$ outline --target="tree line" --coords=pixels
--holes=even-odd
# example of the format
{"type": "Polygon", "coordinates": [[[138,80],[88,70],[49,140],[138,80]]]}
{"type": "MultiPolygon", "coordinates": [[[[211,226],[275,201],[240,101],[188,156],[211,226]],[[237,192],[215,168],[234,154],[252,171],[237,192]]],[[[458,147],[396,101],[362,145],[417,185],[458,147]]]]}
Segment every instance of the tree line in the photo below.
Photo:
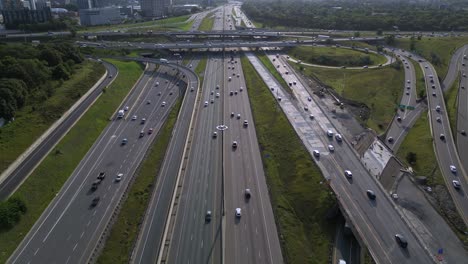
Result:
{"type": "Polygon", "coordinates": [[[73,66],[78,63],[81,63],[84,59],[79,50],[75,47],[68,43],[52,43],[50,44],[41,44],[34,48],[31,44],[0,45],[0,117],[9,120],[13,118],[18,109],[20,109],[30,101],[35,102],[42,102],[54,94],[54,85],[50,85],[53,81],[69,79],[73,71],[73,66]]]}
{"type": "Polygon", "coordinates": [[[355,1],[348,2],[340,1],[331,1],[309,2],[296,0],[285,1],[247,0],[242,6],[243,11],[250,17],[268,27],[280,26],[306,28],[348,30],[385,30],[420,31],[448,31],[455,30],[459,31],[468,30],[468,11],[455,5],[438,6],[430,5],[418,5],[403,1],[391,2],[383,2],[355,1]]]}

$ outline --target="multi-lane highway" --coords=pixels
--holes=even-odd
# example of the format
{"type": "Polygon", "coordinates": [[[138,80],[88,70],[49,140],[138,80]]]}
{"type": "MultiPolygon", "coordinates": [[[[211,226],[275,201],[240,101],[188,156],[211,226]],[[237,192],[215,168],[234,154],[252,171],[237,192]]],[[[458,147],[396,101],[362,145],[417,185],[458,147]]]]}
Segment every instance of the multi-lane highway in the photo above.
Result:
{"type": "Polygon", "coordinates": [[[417,96],[416,87],[416,82],[422,80],[417,80],[413,63],[408,58],[397,52],[395,52],[403,63],[405,73],[405,77],[403,85],[403,94],[400,102],[400,106],[387,132],[386,137],[386,145],[393,151],[397,150],[400,145],[403,141],[410,128],[413,126],[423,109],[422,105],[416,103],[417,96]],[[409,110],[408,107],[414,107],[414,110],[409,110]]]}
{"type": "Polygon", "coordinates": [[[460,69],[460,80],[458,89],[458,105],[456,131],[453,131],[456,135],[455,139],[459,156],[461,161],[461,164],[466,173],[468,170],[468,109],[468,76],[468,45],[463,47],[462,52],[461,60],[459,61],[460,69]]]}
{"type": "Polygon", "coordinates": [[[178,95],[182,86],[176,87],[175,78],[156,71],[154,65],[150,65],[122,105],[122,108],[129,106],[123,118],[114,118],[97,140],[52,202],[39,219],[10,258],[7,263],[84,263],[93,258],[93,252],[105,227],[110,219],[125,190],[144,155],[162,125],[178,95]],[[97,177],[101,172],[105,172],[105,178],[98,184],[97,177]],[[91,188],[95,182],[97,186],[96,191],[91,188]],[[116,179],[118,174],[122,174],[120,180],[116,179]]]}
{"type": "MultiPolygon", "coordinates": [[[[285,63],[286,69],[282,67],[279,71],[287,82],[296,82],[293,88],[296,100],[291,101],[281,87],[273,78],[266,78],[267,85],[274,88],[273,94],[282,98],[279,103],[286,115],[312,155],[313,150],[317,150],[321,153],[319,158],[315,158],[324,175],[330,179],[330,184],[336,194],[345,212],[358,234],[368,247],[374,258],[378,263],[432,263],[431,259],[424,248],[403,219],[388,195],[378,183],[367,171],[346,139],[341,143],[326,135],[326,130],[331,130],[335,133],[339,133],[334,127],[319,107],[313,100],[309,101],[309,97],[316,99],[314,95],[310,95],[293,73],[293,69],[285,63]],[[401,249],[395,241],[394,235],[398,233],[403,234],[408,240],[408,249],[401,249]],[[370,200],[366,195],[366,190],[373,190],[377,197],[375,201],[370,200]],[[349,170],[354,174],[351,180],[344,175],[344,170],[349,170]],[[333,145],[335,151],[330,151],[328,145],[333,145]],[[310,119],[310,114],[314,114],[314,119],[310,119]],[[289,74],[284,74],[285,70],[289,71],[289,74]]],[[[262,76],[268,75],[267,70],[250,53],[248,57],[262,76]]],[[[270,59],[273,63],[274,56],[270,55],[270,59]]]]}
{"type": "Polygon", "coordinates": [[[106,78],[78,104],[63,120],[59,120],[56,127],[49,133],[47,132],[39,141],[41,142],[34,143],[35,147],[27,155],[22,161],[17,164],[11,164],[12,167],[7,169],[5,177],[1,179],[0,188],[0,200],[4,200],[16,190],[48,153],[60,140],[86,111],[102,93],[103,88],[107,87],[115,78],[118,72],[116,67],[109,63],[103,61],[103,65],[107,68],[107,78],[106,78]]]}

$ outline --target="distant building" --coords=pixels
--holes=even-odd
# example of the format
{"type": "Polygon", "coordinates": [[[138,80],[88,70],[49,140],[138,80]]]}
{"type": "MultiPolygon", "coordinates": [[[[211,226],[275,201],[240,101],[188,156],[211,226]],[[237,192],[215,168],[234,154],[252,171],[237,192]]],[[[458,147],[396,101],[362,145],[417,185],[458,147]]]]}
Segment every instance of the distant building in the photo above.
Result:
{"type": "Polygon", "coordinates": [[[120,15],[120,11],[118,7],[110,7],[106,8],[100,8],[84,9],[79,11],[81,25],[88,26],[100,25],[111,24],[117,24],[122,22],[122,16],[120,15]]]}
{"type": "Polygon", "coordinates": [[[1,10],[8,10],[23,9],[24,7],[24,6],[21,0],[0,0],[1,4],[1,10]]]}
{"type": "Polygon", "coordinates": [[[76,3],[78,7],[78,9],[88,9],[97,8],[99,7],[98,4],[97,0],[77,0],[76,3]]]}
{"type": "Polygon", "coordinates": [[[39,10],[33,10],[22,8],[23,9],[7,10],[3,10],[2,13],[4,21],[6,28],[17,28],[18,25],[23,24],[30,24],[43,23],[49,21],[52,17],[50,8],[47,7],[39,10]]]}
{"type": "Polygon", "coordinates": [[[172,6],[172,0],[141,0],[141,7],[142,15],[143,17],[152,18],[160,18],[168,15],[170,6],[172,6]]]}

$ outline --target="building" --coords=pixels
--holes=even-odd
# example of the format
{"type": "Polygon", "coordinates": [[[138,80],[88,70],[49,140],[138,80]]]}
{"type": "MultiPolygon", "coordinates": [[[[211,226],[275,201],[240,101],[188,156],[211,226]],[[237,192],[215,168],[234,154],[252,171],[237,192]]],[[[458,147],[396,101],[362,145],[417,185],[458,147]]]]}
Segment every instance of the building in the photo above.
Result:
{"type": "Polygon", "coordinates": [[[0,0],[1,4],[1,10],[8,10],[23,9],[24,7],[24,6],[21,0],[0,0]]]}
{"type": "Polygon", "coordinates": [[[18,25],[23,24],[32,24],[43,23],[49,21],[52,17],[50,8],[47,7],[39,10],[33,10],[22,8],[23,9],[7,10],[3,10],[2,13],[4,21],[6,28],[17,28],[18,25]]]}
{"type": "Polygon", "coordinates": [[[172,6],[172,0],[142,0],[141,3],[141,7],[142,15],[143,17],[152,18],[160,18],[168,15],[170,6],[172,6]]]}
{"type": "Polygon", "coordinates": [[[84,9],[79,11],[81,25],[88,26],[100,25],[113,24],[117,24],[122,22],[122,16],[120,15],[120,11],[118,7],[110,7],[106,8],[98,8],[84,9]]]}
{"type": "Polygon", "coordinates": [[[84,9],[89,9],[101,7],[97,5],[99,4],[98,3],[97,0],[77,0],[76,3],[78,7],[79,10],[84,9]]]}

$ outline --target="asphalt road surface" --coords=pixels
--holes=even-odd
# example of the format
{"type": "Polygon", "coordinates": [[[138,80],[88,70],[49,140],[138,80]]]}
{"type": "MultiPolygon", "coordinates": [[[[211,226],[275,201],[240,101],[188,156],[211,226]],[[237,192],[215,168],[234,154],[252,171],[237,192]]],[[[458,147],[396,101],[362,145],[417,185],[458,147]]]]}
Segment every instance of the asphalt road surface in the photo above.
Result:
{"type": "MultiPolygon", "coordinates": [[[[179,169],[182,159],[183,152],[186,140],[189,130],[189,123],[195,105],[196,95],[198,92],[198,79],[194,73],[186,71],[187,80],[189,89],[186,93],[173,131],[171,140],[155,185],[155,189],[152,194],[142,227],[139,235],[138,240],[132,255],[132,263],[155,263],[158,258],[171,200],[179,169]],[[190,88],[193,87],[193,92],[190,88]]],[[[196,68],[198,61],[190,63],[196,68]]]]}
{"type": "MultiPolygon", "coordinates": [[[[290,66],[286,64],[286,68],[291,73],[285,74],[284,66],[279,70],[283,78],[288,82],[296,81],[298,85],[292,85],[297,100],[291,101],[281,87],[271,76],[266,80],[268,87],[274,87],[273,96],[283,98],[279,103],[291,123],[311,154],[314,149],[320,151],[320,158],[314,158],[325,176],[330,179],[330,184],[345,212],[349,217],[348,219],[371,252],[375,260],[379,263],[432,263],[431,259],[413,234],[405,221],[403,221],[395,206],[388,195],[378,183],[367,171],[346,139],[341,144],[333,138],[326,135],[326,131],[331,129],[334,133],[338,133],[326,116],[313,100],[309,102],[308,97],[312,97],[292,73],[290,66]],[[402,234],[408,239],[408,249],[400,248],[393,237],[398,233],[402,234]],[[377,198],[374,202],[366,196],[366,190],[373,190],[377,198]],[[349,170],[354,174],[351,180],[344,175],[344,170],[349,170]],[[328,147],[329,144],[334,146],[335,150],[331,152],[328,147]],[[314,119],[309,118],[310,113],[314,115],[314,119]],[[306,105],[308,110],[303,109],[306,105]]],[[[258,60],[254,65],[257,69],[262,68],[266,71],[263,66],[257,66],[258,60]]],[[[274,59],[269,55],[270,60],[274,59]]]]}
{"type": "Polygon", "coordinates": [[[458,103],[457,120],[457,124],[456,131],[452,131],[456,134],[456,141],[458,152],[460,158],[461,164],[466,173],[468,170],[468,135],[467,137],[468,129],[468,77],[466,77],[468,74],[468,45],[464,47],[462,57],[460,64],[460,68],[461,76],[458,94],[458,103]]]}
{"type": "Polygon", "coordinates": [[[90,258],[102,233],[125,189],[151,143],[161,127],[180,91],[173,82],[166,83],[159,73],[154,71],[154,65],[151,65],[136,86],[130,93],[123,105],[130,106],[124,118],[112,120],[91,148],[60,191],[9,259],[7,263],[86,263],[90,258]],[[91,186],[100,172],[106,172],[106,177],[95,191],[91,191],[91,186]],[[96,206],[92,206],[93,198],[101,198],[96,206]],[[118,173],[124,174],[120,182],[115,180],[118,173]],[[124,137],[128,140],[128,144],[121,144],[124,137]],[[145,124],[141,124],[141,118],[146,118],[145,124]],[[131,120],[133,115],[137,115],[137,120],[131,120]],[[150,135],[149,128],[153,128],[154,132],[150,135]],[[139,135],[143,130],[143,136],[139,135]],[[162,106],[164,100],[166,105],[162,106]]]}
{"type": "MultiPolygon", "coordinates": [[[[113,78],[105,78],[101,84],[63,121],[60,125],[41,142],[35,150],[31,152],[17,168],[13,170],[10,174],[0,185],[0,200],[3,200],[9,197],[24,181],[48,153],[80,118],[101,94],[104,87],[110,84],[109,83],[113,81],[113,78]]],[[[117,68],[111,64],[104,62],[103,63],[108,72],[108,76],[116,76],[118,72],[117,68]]]]}
{"type": "Polygon", "coordinates": [[[416,87],[416,82],[422,80],[417,80],[413,63],[406,57],[399,53],[395,52],[403,63],[405,73],[405,77],[403,87],[403,94],[399,105],[415,107],[414,111],[406,108],[399,109],[393,120],[391,125],[386,135],[386,144],[391,150],[396,151],[413,125],[417,120],[423,109],[422,105],[416,103],[417,96],[416,87]]]}

